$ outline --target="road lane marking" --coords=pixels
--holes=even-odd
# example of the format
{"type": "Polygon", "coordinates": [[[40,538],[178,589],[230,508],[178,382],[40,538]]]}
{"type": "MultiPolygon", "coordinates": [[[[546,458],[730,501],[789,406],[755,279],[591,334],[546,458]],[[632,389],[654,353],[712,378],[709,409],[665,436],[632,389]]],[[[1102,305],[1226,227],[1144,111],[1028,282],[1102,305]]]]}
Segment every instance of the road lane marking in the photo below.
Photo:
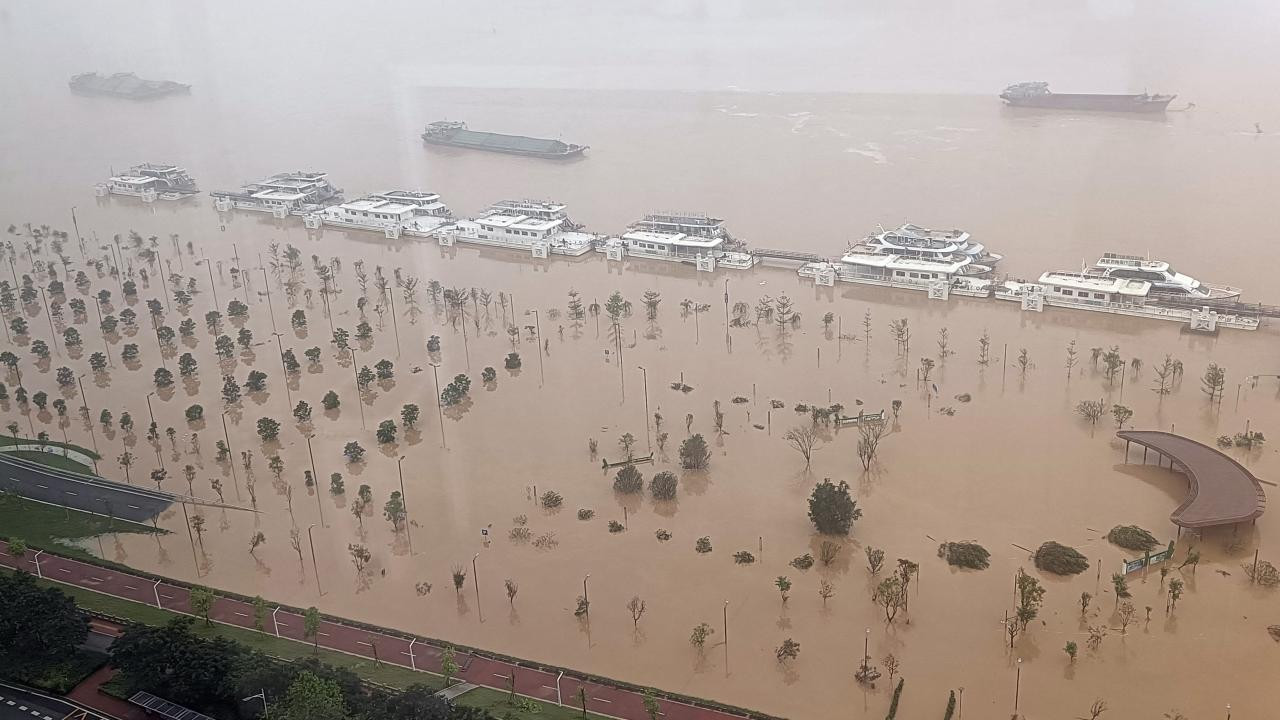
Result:
{"type": "Polygon", "coordinates": [[[75,496],[78,494],[77,493],[70,491],[64,491],[64,493],[70,495],[75,496]]]}
{"type": "Polygon", "coordinates": [[[238,611],[233,611],[234,614],[238,616],[244,617],[248,617],[248,615],[249,614],[238,611]]]}
{"type": "Polygon", "coordinates": [[[174,599],[174,597],[170,595],[165,594],[161,594],[161,597],[165,599],[170,599],[170,600],[174,599]]]}
{"type": "Polygon", "coordinates": [[[492,673],[493,676],[496,677],[500,678],[504,680],[508,680],[509,676],[496,673],[492,673]]]}
{"type": "Polygon", "coordinates": [[[48,489],[48,486],[45,485],[37,484],[37,488],[38,487],[42,489],[48,489]]]}
{"type": "Polygon", "coordinates": [[[72,571],[66,568],[58,568],[59,572],[69,573],[72,571]]]}
{"type": "Polygon", "coordinates": [[[127,585],[122,586],[126,589],[131,590],[137,590],[137,588],[133,586],[127,585]]]}
{"type": "Polygon", "coordinates": [[[555,690],[557,689],[551,686],[543,685],[541,687],[545,689],[551,690],[555,690]]]}
{"type": "Polygon", "coordinates": [[[91,575],[89,579],[100,583],[106,581],[102,578],[96,577],[91,575]]]}
{"type": "Polygon", "coordinates": [[[370,647],[372,647],[371,643],[366,642],[362,641],[357,641],[358,644],[364,645],[370,647]]]}
{"type": "Polygon", "coordinates": [[[135,509],[142,509],[138,506],[134,505],[127,505],[128,508],[135,509]]]}
{"type": "Polygon", "coordinates": [[[328,637],[329,635],[330,634],[322,631],[318,631],[318,634],[322,636],[328,637]]]}
{"type": "Polygon", "coordinates": [[[606,699],[595,697],[592,698],[592,699],[599,702],[611,703],[612,701],[606,699]]]}
{"type": "Polygon", "coordinates": [[[286,624],[281,622],[276,622],[276,625],[279,627],[290,627],[286,624]]]}

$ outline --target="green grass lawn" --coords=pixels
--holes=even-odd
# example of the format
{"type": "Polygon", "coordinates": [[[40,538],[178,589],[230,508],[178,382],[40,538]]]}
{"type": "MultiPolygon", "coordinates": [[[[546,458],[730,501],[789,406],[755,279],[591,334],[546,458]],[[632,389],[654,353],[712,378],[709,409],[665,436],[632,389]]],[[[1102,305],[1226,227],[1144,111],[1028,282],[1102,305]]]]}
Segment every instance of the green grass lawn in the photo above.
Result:
{"type": "MultiPolygon", "coordinates": [[[[321,648],[317,653],[310,645],[247,629],[218,624],[207,626],[198,619],[193,627],[196,633],[209,637],[225,637],[277,658],[288,660],[314,656],[328,664],[349,669],[364,679],[381,685],[402,689],[414,684],[425,684],[439,688],[442,680],[440,676],[386,663],[375,664],[372,660],[321,648]]],[[[180,615],[150,606],[101,594],[93,591],[44,580],[37,580],[42,585],[58,588],[73,598],[80,607],[124,619],[150,625],[161,625],[180,615]]],[[[529,711],[508,705],[508,693],[486,688],[478,688],[456,699],[457,704],[483,708],[500,717],[509,712],[512,718],[523,720],[571,720],[582,718],[582,710],[535,701],[529,711]]],[[[603,716],[587,713],[588,720],[606,720],[603,716]]]]}
{"type": "Polygon", "coordinates": [[[56,453],[39,451],[23,450],[2,453],[6,457],[13,457],[40,464],[56,469],[87,475],[97,475],[92,467],[56,453]]]}
{"type": "MultiPolygon", "coordinates": [[[[83,474],[96,475],[92,467],[54,452],[32,451],[15,451],[3,453],[6,455],[45,465],[57,469],[83,474]]],[[[6,435],[0,435],[0,448],[16,445],[27,444],[38,444],[56,448],[66,448],[100,460],[101,456],[92,450],[73,444],[50,440],[40,441],[6,435]]]]}
{"type": "Polygon", "coordinates": [[[3,447],[16,444],[41,444],[54,447],[65,447],[71,450],[80,452],[90,457],[101,460],[101,456],[96,452],[90,449],[70,443],[65,443],[60,441],[50,440],[41,441],[7,435],[0,435],[0,447],[3,447]]]}
{"type": "Polygon", "coordinates": [[[76,541],[114,532],[127,533],[147,533],[160,532],[152,527],[128,521],[103,517],[23,499],[13,494],[0,494],[0,536],[23,540],[30,548],[41,549],[81,559],[93,557],[90,553],[77,545],[66,541],[76,541]]]}

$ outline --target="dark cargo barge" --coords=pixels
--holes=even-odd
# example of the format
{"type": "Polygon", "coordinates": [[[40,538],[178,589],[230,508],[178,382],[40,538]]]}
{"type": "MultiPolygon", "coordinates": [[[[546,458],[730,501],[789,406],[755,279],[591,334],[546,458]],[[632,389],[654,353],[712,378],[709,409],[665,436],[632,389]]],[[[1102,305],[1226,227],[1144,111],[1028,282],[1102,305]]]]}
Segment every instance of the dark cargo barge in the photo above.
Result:
{"type": "Polygon", "coordinates": [[[561,159],[581,156],[588,146],[565,143],[558,140],[468,130],[464,122],[437,121],[428,125],[421,137],[428,144],[503,153],[541,158],[561,159]]]}
{"type": "Polygon", "coordinates": [[[1048,109],[1077,110],[1105,112],[1163,113],[1176,95],[1152,94],[1069,94],[1051,92],[1046,82],[1025,82],[1010,85],[999,96],[1012,106],[1048,109]]]}

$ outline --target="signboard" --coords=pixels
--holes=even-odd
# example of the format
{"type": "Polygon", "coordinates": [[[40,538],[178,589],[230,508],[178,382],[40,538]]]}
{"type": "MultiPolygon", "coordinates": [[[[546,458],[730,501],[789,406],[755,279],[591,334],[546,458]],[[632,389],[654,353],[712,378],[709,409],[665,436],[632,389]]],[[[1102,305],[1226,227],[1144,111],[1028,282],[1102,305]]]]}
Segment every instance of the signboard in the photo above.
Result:
{"type": "Polygon", "coordinates": [[[1130,560],[1123,560],[1123,574],[1128,574],[1147,567],[1171,560],[1173,557],[1175,546],[1174,542],[1170,541],[1166,549],[1155,553],[1149,553],[1141,558],[1130,560]]]}

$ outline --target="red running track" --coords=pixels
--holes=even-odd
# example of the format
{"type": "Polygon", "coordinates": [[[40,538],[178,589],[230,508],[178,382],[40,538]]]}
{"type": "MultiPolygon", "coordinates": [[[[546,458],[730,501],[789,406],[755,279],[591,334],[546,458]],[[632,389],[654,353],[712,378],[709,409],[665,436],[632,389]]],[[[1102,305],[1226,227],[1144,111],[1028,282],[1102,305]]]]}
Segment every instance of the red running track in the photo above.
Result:
{"type": "MultiPolygon", "coordinates": [[[[508,680],[514,672],[516,693],[543,701],[578,707],[578,689],[586,687],[588,712],[628,720],[647,720],[641,693],[489,658],[461,653],[454,659],[462,669],[456,676],[466,682],[506,692],[508,680]]],[[[0,566],[22,569],[46,579],[183,614],[190,614],[188,589],[151,580],[41,551],[29,551],[22,559],[9,555],[7,551],[0,551],[0,566]]],[[[394,664],[425,672],[440,674],[442,648],[428,643],[323,620],[318,631],[317,643],[321,647],[394,664]]],[[[208,618],[218,623],[255,630],[252,604],[217,595],[208,618]]],[[[659,698],[660,713],[665,720],[738,720],[744,716],[659,698]]],[[[264,632],[311,645],[304,635],[304,617],[277,607],[264,621],[264,632]]]]}

